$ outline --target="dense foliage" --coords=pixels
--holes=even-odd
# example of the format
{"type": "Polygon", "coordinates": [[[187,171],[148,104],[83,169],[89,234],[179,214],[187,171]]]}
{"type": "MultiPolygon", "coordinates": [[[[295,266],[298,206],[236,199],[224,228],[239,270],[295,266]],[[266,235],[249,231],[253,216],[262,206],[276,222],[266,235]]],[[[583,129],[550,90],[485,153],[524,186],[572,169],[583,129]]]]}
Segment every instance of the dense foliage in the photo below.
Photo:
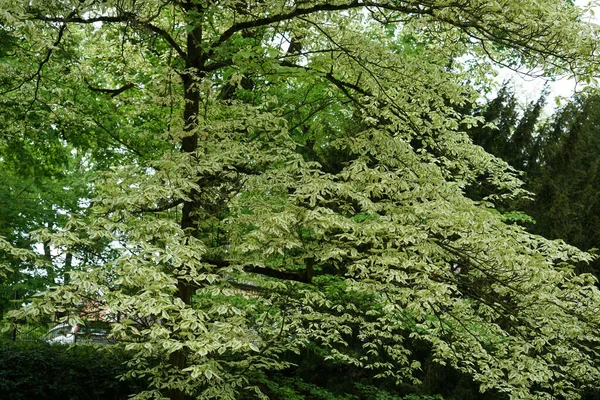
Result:
{"type": "MultiPolygon", "coordinates": [[[[530,231],[552,239],[563,239],[568,243],[586,251],[594,250],[600,244],[598,213],[598,165],[600,161],[598,111],[600,104],[598,94],[593,88],[579,93],[570,101],[558,108],[552,116],[545,117],[539,113],[545,102],[544,95],[538,101],[530,103],[521,112],[515,92],[507,85],[502,88],[494,99],[475,112],[494,124],[496,128],[474,128],[469,132],[475,143],[479,144],[491,153],[505,160],[524,173],[523,178],[528,189],[535,194],[534,201],[520,200],[504,203],[504,211],[520,210],[531,216],[533,220],[520,220],[530,231]],[[520,141],[518,146],[513,145],[516,141],[520,141]]],[[[599,272],[597,259],[590,267],[580,266],[598,276],[599,272]]],[[[477,187],[476,193],[484,189],[477,187]]]]}
{"type": "Polygon", "coordinates": [[[550,122],[540,128],[539,140],[544,150],[543,156],[540,160],[540,171],[532,177],[532,185],[538,194],[537,201],[531,205],[531,212],[538,221],[535,228],[537,232],[543,233],[549,238],[561,238],[578,247],[587,250],[597,247],[600,242],[598,212],[600,204],[599,200],[598,184],[600,177],[598,173],[600,142],[598,112],[600,104],[600,97],[594,91],[578,95],[574,100],[561,108],[550,122]]]}
{"type": "MultiPolygon", "coordinates": [[[[483,121],[463,111],[478,98],[475,87],[485,84],[492,61],[554,73],[567,70],[585,79],[596,71],[596,28],[582,22],[580,11],[567,1],[433,1],[359,0],[263,1],[41,0],[22,3],[0,0],[1,72],[2,160],[18,178],[9,146],[68,157],[48,179],[76,179],[62,190],[76,196],[54,194],[49,220],[10,228],[5,246],[11,259],[32,242],[45,245],[44,276],[55,277],[56,266],[64,272],[45,295],[12,316],[33,318],[54,313],[76,321],[89,316],[114,319],[113,335],[135,353],[126,376],[147,378],[151,385],[136,398],[264,398],[282,393],[329,393],[316,379],[288,379],[306,358],[307,350],[315,351],[326,367],[355,372],[374,385],[418,384],[425,358],[471,377],[486,391],[516,399],[574,398],[600,382],[600,294],[591,275],[574,273],[573,265],[590,261],[591,256],[561,242],[548,241],[506,221],[494,208],[498,201],[526,195],[514,169],[472,143],[465,130],[483,121]],[[428,357],[417,355],[414,346],[426,346],[428,357]],[[473,185],[486,188],[472,196],[473,185]]],[[[16,203],[18,187],[11,182],[9,197],[16,203]]],[[[522,137],[515,134],[514,148],[521,150],[522,137]]]]}
{"type": "Polygon", "coordinates": [[[141,388],[142,382],[121,381],[116,377],[125,372],[124,362],[131,356],[115,347],[99,347],[80,345],[70,347],[40,342],[20,342],[15,343],[0,341],[0,397],[5,400],[54,399],[82,399],[115,400],[126,399],[141,388]]]}

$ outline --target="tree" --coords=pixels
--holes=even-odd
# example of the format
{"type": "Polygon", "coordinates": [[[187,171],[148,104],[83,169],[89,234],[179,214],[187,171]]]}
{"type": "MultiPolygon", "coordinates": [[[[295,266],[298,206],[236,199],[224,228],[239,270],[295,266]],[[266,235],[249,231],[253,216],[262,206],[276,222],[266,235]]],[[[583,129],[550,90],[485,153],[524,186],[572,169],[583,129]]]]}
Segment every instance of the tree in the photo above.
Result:
{"type": "MultiPolygon", "coordinates": [[[[35,263],[12,260],[11,273],[0,284],[0,305],[6,306],[17,293],[20,300],[46,287],[67,281],[71,270],[77,267],[77,260],[97,259],[107,257],[101,245],[71,248],[69,253],[64,248],[51,246],[50,241],[40,242],[31,234],[42,227],[54,232],[63,229],[69,214],[85,212],[94,191],[92,180],[95,175],[112,167],[148,156],[158,144],[149,140],[150,124],[142,125],[140,121],[159,121],[156,114],[157,106],[148,104],[138,111],[147,117],[141,118],[132,112],[132,105],[117,101],[119,90],[109,90],[101,88],[79,69],[90,67],[74,60],[81,37],[74,32],[65,36],[66,26],[58,30],[58,38],[52,37],[54,30],[40,30],[32,41],[21,31],[3,23],[0,58],[3,68],[1,105],[3,112],[0,122],[3,135],[0,141],[0,236],[16,247],[33,249],[44,255],[43,259],[35,263]],[[118,107],[125,112],[119,116],[133,122],[126,125],[113,110],[118,107]],[[143,129],[144,139],[138,134],[143,129]],[[118,130],[120,125],[128,129],[118,130]]],[[[91,60],[96,68],[105,68],[111,56],[105,51],[100,59],[91,60]]],[[[125,83],[123,87],[131,90],[131,84],[125,83]]],[[[92,46],[86,45],[87,51],[92,51],[92,46]]]]}
{"type": "MultiPolygon", "coordinates": [[[[597,95],[593,89],[578,94],[568,103],[559,109],[550,118],[540,118],[540,110],[545,96],[527,105],[520,117],[517,111],[518,100],[515,95],[507,86],[503,86],[495,99],[476,111],[476,115],[482,115],[486,120],[494,123],[495,127],[475,127],[470,130],[470,134],[476,144],[482,145],[486,150],[523,172],[526,187],[535,194],[535,201],[511,201],[504,208],[510,210],[520,209],[532,216],[536,223],[527,226],[531,232],[553,239],[563,239],[568,243],[586,251],[597,247],[598,239],[596,225],[596,186],[597,123],[595,119],[595,110],[597,106],[597,95]]],[[[580,267],[597,274],[597,260],[590,265],[580,267]]],[[[480,191],[473,196],[481,197],[485,190],[475,184],[480,191]]]]}
{"type": "Polygon", "coordinates": [[[540,140],[543,144],[543,157],[540,161],[540,172],[531,185],[538,194],[538,200],[531,207],[531,212],[538,221],[534,229],[538,233],[550,238],[560,237],[569,243],[585,250],[596,248],[600,238],[596,234],[598,201],[597,185],[598,179],[597,173],[598,163],[597,151],[599,146],[597,133],[598,123],[595,111],[598,106],[599,96],[593,92],[581,93],[556,113],[552,120],[540,129],[540,140]]]}
{"type": "Polygon", "coordinates": [[[95,147],[100,162],[104,154],[126,154],[111,171],[95,179],[93,206],[82,216],[76,215],[57,232],[37,231],[36,239],[68,253],[102,244],[119,254],[113,257],[88,257],[65,285],[55,287],[21,314],[74,311],[81,302],[119,318],[112,332],[138,354],[129,373],[148,377],[152,388],[137,398],[161,397],[234,398],[270,395],[273,373],[293,371],[293,354],[312,346],[329,362],[353,366],[378,379],[412,380],[420,366],[405,343],[410,339],[428,343],[436,360],[473,376],[482,386],[520,398],[576,397],[580,389],[599,383],[598,337],[591,333],[598,327],[600,295],[591,276],[574,274],[571,263],[590,260],[590,256],[560,242],[551,242],[504,223],[493,210],[494,199],[522,194],[521,183],[508,165],[474,145],[460,127],[476,124],[478,119],[455,111],[478,97],[467,81],[485,81],[490,60],[515,66],[541,66],[551,73],[567,69],[586,77],[594,68],[594,29],[580,22],[579,11],[567,2],[505,1],[320,1],[60,1],[42,0],[25,4],[3,3],[2,40],[15,44],[2,78],[4,102],[26,117],[18,120],[29,127],[33,111],[43,117],[57,115],[54,125],[74,132],[65,139],[76,145],[80,131],[108,139],[111,145],[95,147]],[[483,178],[495,189],[493,195],[476,202],[464,196],[466,186],[483,178]],[[477,63],[452,63],[459,56],[477,63]]]}
{"type": "MultiPolygon", "coordinates": [[[[519,100],[509,82],[505,82],[500,89],[494,99],[478,106],[472,111],[473,115],[481,117],[488,123],[471,127],[467,130],[474,143],[481,146],[488,152],[505,161],[518,172],[525,183],[525,188],[535,193],[532,184],[539,172],[544,151],[544,140],[539,133],[539,128],[542,122],[542,111],[547,93],[543,92],[538,100],[523,106],[519,106],[519,100]]],[[[529,228],[533,220],[527,213],[531,213],[531,196],[522,198],[514,198],[495,204],[497,210],[501,212],[505,220],[524,224],[529,228]]],[[[495,187],[486,183],[484,179],[479,179],[470,185],[466,192],[469,197],[475,200],[479,200],[493,193],[495,187]]],[[[543,232],[535,231],[544,236],[543,232]]]]}

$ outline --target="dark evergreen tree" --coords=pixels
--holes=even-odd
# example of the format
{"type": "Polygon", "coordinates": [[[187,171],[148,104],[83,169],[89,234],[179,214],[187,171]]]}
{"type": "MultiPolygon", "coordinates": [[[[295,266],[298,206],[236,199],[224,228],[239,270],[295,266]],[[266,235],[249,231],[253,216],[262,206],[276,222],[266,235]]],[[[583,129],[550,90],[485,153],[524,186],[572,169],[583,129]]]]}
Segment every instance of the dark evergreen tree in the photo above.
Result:
{"type": "MultiPolygon", "coordinates": [[[[584,250],[598,248],[600,241],[600,178],[598,172],[600,161],[600,94],[592,92],[579,94],[546,121],[542,121],[542,112],[546,98],[546,91],[537,101],[529,103],[520,113],[517,96],[513,90],[505,83],[494,99],[473,112],[496,126],[496,128],[485,125],[474,128],[469,132],[473,141],[522,172],[527,188],[535,194],[535,201],[506,203],[497,205],[501,212],[520,210],[531,216],[537,223],[527,225],[532,232],[553,239],[561,239],[584,250]]],[[[487,192],[483,184],[469,192],[471,196],[480,198],[485,196],[487,192]]],[[[583,269],[598,274],[597,262],[583,269]]]]}
{"type": "Polygon", "coordinates": [[[511,134],[518,122],[518,101],[514,92],[506,82],[501,88],[495,98],[488,103],[474,110],[475,115],[483,117],[486,122],[494,124],[496,126],[485,125],[472,128],[469,132],[474,142],[482,147],[487,151],[502,158],[506,155],[505,150],[511,134]]]}
{"type": "Polygon", "coordinates": [[[537,200],[531,205],[530,212],[538,222],[532,230],[549,238],[560,238],[571,244],[586,250],[597,247],[600,242],[600,192],[599,188],[600,178],[598,171],[600,160],[600,95],[596,93],[586,93],[576,96],[574,100],[558,111],[550,123],[544,125],[540,130],[539,141],[543,149],[539,173],[530,183],[537,196],[537,200]]]}
{"type": "MultiPolygon", "coordinates": [[[[472,112],[475,116],[482,117],[485,123],[468,129],[469,134],[474,143],[481,146],[487,151],[502,159],[517,170],[523,172],[522,178],[528,183],[532,175],[537,173],[541,150],[539,140],[539,136],[536,131],[546,99],[546,92],[536,101],[532,101],[524,107],[521,107],[514,89],[509,82],[505,82],[498,92],[495,98],[485,104],[475,108],[472,112]]],[[[527,200],[505,200],[494,205],[500,212],[506,214],[509,220],[527,223],[531,220],[522,213],[514,214],[515,210],[523,211],[528,208],[527,200]]],[[[467,188],[467,195],[472,198],[478,200],[484,199],[493,193],[494,188],[480,178],[475,184],[467,188]]]]}
{"type": "Polygon", "coordinates": [[[473,128],[469,132],[474,142],[482,147],[487,151],[503,159],[516,169],[525,172],[535,168],[540,152],[536,130],[546,100],[547,92],[543,92],[540,98],[527,104],[523,110],[519,110],[519,101],[513,88],[506,82],[501,88],[495,98],[488,103],[475,110],[475,115],[483,117],[487,124],[473,128]]]}

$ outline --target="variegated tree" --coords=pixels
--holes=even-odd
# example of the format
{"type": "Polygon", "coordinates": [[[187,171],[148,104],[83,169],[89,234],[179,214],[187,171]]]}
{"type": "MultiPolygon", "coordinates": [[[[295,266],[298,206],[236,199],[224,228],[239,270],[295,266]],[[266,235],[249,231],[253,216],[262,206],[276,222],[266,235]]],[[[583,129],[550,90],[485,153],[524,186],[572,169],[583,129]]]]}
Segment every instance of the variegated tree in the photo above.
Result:
{"type": "Polygon", "coordinates": [[[318,347],[326,360],[361,369],[377,378],[400,381],[417,379],[420,365],[407,342],[416,340],[428,343],[436,360],[469,374],[486,390],[505,392],[512,398],[576,398],[581,390],[600,383],[599,354],[600,295],[591,276],[573,274],[572,265],[590,258],[574,248],[525,233],[521,228],[506,223],[493,207],[497,198],[524,195],[515,171],[471,142],[463,129],[481,121],[457,111],[478,98],[476,87],[486,83],[493,63],[551,74],[568,72],[585,79],[596,71],[596,32],[569,1],[409,0],[249,0],[35,0],[24,2],[2,1],[0,19],[2,38],[11,48],[2,59],[3,104],[22,113],[9,125],[18,133],[39,115],[74,144],[99,131],[111,139],[107,149],[132,156],[92,182],[96,195],[86,216],[75,216],[59,233],[37,232],[39,239],[66,253],[104,243],[120,254],[111,258],[92,257],[61,287],[54,288],[24,313],[30,314],[74,310],[82,302],[117,318],[112,333],[139,355],[131,364],[131,375],[148,377],[152,387],[137,398],[238,398],[270,396],[269,374],[291,368],[294,354],[309,345],[318,347]],[[466,188],[483,182],[496,189],[484,198],[467,198],[466,188]]]}

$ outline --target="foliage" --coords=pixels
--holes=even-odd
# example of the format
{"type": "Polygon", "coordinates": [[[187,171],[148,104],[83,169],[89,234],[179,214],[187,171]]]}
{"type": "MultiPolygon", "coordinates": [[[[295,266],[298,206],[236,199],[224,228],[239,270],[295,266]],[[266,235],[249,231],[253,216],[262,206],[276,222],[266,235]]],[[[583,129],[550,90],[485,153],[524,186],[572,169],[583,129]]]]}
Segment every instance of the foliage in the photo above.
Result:
{"type": "Polygon", "coordinates": [[[130,356],[118,348],[111,346],[98,347],[83,345],[72,346],[54,345],[42,342],[8,342],[0,341],[0,397],[7,400],[74,398],[81,399],[126,399],[131,394],[140,389],[140,382],[130,381],[121,381],[116,377],[125,371],[124,363],[130,356]]]}
{"type": "MultiPolygon", "coordinates": [[[[4,47],[0,57],[3,73],[0,79],[0,106],[2,110],[0,124],[3,134],[0,140],[0,233],[11,245],[32,250],[44,255],[36,264],[12,261],[12,271],[0,284],[0,293],[17,293],[25,299],[49,286],[68,281],[70,271],[78,266],[74,260],[107,255],[97,248],[75,248],[68,252],[63,248],[40,241],[31,233],[42,228],[52,232],[61,231],[72,213],[85,213],[94,192],[93,176],[115,165],[129,162],[152,152],[157,145],[149,137],[153,126],[141,123],[136,113],[147,115],[149,120],[161,120],[155,111],[161,105],[148,105],[138,108],[139,102],[115,102],[110,95],[96,89],[99,83],[92,81],[84,71],[92,67],[83,62],[74,62],[79,45],[85,46],[89,57],[98,43],[93,46],[82,32],[58,30],[58,40],[53,29],[39,31],[31,41],[32,25],[21,29],[11,26],[12,15],[5,7],[0,18],[0,41],[4,47]],[[117,108],[130,111],[120,117],[113,111],[117,108]],[[143,130],[144,140],[140,139],[139,130],[143,130]]],[[[92,60],[100,68],[110,64],[111,55],[104,51],[101,58],[92,60]]],[[[9,298],[3,297],[0,302],[7,303],[9,298]]]]}
{"type": "MultiPolygon", "coordinates": [[[[78,269],[14,317],[61,313],[74,322],[85,318],[86,309],[115,320],[113,333],[133,354],[126,377],[147,377],[151,386],[135,398],[266,398],[263,378],[288,373],[294,368],[294,355],[315,348],[328,365],[353,367],[374,381],[418,383],[421,364],[410,347],[416,341],[428,343],[434,361],[471,375],[483,391],[505,393],[511,398],[576,398],[583,389],[600,383],[599,351],[600,295],[592,276],[574,274],[573,265],[592,257],[568,245],[528,234],[518,226],[506,224],[494,208],[494,202],[526,194],[513,168],[473,144],[463,129],[482,120],[457,110],[475,102],[477,91],[465,82],[485,83],[491,62],[498,61],[517,67],[539,67],[550,73],[568,69],[586,79],[594,71],[596,39],[593,26],[582,23],[578,9],[563,1],[353,1],[261,2],[219,1],[38,1],[26,3],[0,2],[1,40],[9,44],[0,78],[5,125],[17,139],[42,146],[45,135],[61,135],[70,147],[86,149],[91,164],[96,165],[89,208],[71,208],[69,220],[34,232],[33,240],[77,257],[78,269]],[[482,181],[490,192],[475,200],[464,195],[469,186],[482,181]]],[[[285,389],[326,396],[330,391],[311,382],[296,381],[285,389]]]]}
{"type": "Polygon", "coordinates": [[[600,240],[597,228],[599,223],[596,211],[599,207],[598,198],[598,150],[599,150],[597,109],[600,104],[598,95],[592,92],[579,94],[573,101],[557,111],[553,119],[541,128],[539,136],[544,145],[544,154],[540,161],[541,169],[540,173],[532,179],[532,186],[538,195],[535,203],[531,205],[531,212],[539,222],[534,229],[550,238],[562,238],[568,242],[586,250],[597,247],[600,240]]]}
{"type": "Polygon", "coordinates": [[[8,273],[12,272],[12,268],[10,266],[10,261],[17,259],[23,261],[32,260],[35,258],[33,253],[24,249],[20,249],[10,245],[4,238],[0,237],[0,249],[2,252],[2,257],[0,267],[0,277],[5,277],[8,273]]]}
{"type": "MultiPolygon", "coordinates": [[[[527,106],[520,117],[517,111],[517,100],[514,93],[505,85],[499,92],[497,97],[478,112],[495,124],[496,128],[473,128],[470,133],[476,143],[481,145],[493,154],[506,160],[524,172],[525,186],[535,194],[535,201],[514,201],[504,205],[506,210],[520,209],[524,211],[508,211],[502,215],[506,220],[524,225],[532,232],[553,239],[562,239],[570,244],[587,251],[599,247],[597,212],[597,183],[598,143],[596,112],[598,105],[598,95],[593,89],[582,92],[560,108],[550,118],[541,118],[536,109],[543,101],[543,97],[527,106]],[[516,152],[510,143],[518,128],[527,125],[528,129],[522,132],[523,142],[520,146],[523,152],[516,152]],[[520,163],[515,161],[515,154],[530,161],[520,163]]],[[[596,260],[590,267],[579,266],[598,275],[598,264],[596,260]]],[[[478,186],[479,192],[484,191],[478,186]]]]}

